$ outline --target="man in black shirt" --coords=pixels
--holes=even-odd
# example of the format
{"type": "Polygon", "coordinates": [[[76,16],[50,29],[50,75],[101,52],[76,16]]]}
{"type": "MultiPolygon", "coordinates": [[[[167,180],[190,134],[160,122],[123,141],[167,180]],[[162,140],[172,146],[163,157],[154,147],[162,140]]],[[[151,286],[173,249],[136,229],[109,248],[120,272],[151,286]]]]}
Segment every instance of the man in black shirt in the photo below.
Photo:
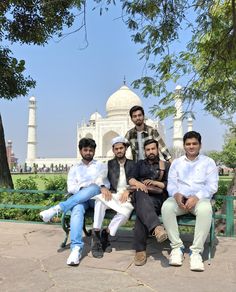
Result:
{"type": "Polygon", "coordinates": [[[145,264],[147,259],[146,250],[146,244],[148,235],[151,234],[155,236],[158,242],[162,242],[167,239],[167,234],[160,222],[158,215],[160,215],[162,204],[166,196],[165,192],[166,188],[169,163],[159,160],[158,142],[152,138],[144,142],[144,150],[146,159],[138,161],[132,173],[131,177],[129,177],[129,183],[135,190],[133,194],[133,202],[136,213],[136,218],[134,232],[134,248],[136,252],[134,260],[135,265],[140,266],[145,264]]]}

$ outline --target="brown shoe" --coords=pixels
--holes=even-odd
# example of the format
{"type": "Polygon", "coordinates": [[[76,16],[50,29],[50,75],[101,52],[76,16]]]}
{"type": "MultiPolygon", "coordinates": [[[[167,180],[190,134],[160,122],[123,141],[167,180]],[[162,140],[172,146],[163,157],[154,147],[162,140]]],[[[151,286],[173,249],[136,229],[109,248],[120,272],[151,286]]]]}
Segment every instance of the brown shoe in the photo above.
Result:
{"type": "Polygon", "coordinates": [[[147,260],[147,258],[146,251],[139,251],[141,252],[136,252],[134,259],[134,264],[137,266],[141,266],[145,264],[147,260]]]}
{"type": "Polygon", "coordinates": [[[156,237],[157,241],[158,242],[160,243],[164,241],[168,238],[167,233],[164,228],[164,227],[160,225],[160,227],[158,224],[154,230],[152,235],[156,237]]]}

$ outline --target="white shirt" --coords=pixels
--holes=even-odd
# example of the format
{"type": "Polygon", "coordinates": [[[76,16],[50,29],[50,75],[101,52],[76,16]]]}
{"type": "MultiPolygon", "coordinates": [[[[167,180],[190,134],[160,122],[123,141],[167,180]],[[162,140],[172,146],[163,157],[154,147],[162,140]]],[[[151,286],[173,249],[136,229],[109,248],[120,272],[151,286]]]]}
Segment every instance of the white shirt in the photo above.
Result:
{"type": "Polygon", "coordinates": [[[127,183],[125,171],[124,164],[122,166],[120,163],[120,174],[117,186],[117,192],[122,192],[126,189],[127,185],[127,183]]]}
{"type": "Polygon", "coordinates": [[[82,160],[79,163],[71,167],[67,178],[67,188],[68,192],[73,194],[77,193],[80,189],[82,187],[87,187],[91,184],[96,184],[99,186],[104,185],[108,188],[110,187],[107,178],[107,168],[106,164],[96,160],[92,160],[89,164],[85,164],[82,160]]]}
{"type": "Polygon", "coordinates": [[[175,159],[172,163],[169,170],[168,177],[167,189],[169,196],[173,196],[177,193],[180,193],[187,197],[191,195],[196,195],[200,199],[206,198],[210,199],[215,192],[216,194],[218,187],[218,179],[219,181],[218,173],[218,169],[213,159],[209,157],[202,155],[198,155],[195,160],[191,161],[184,155],[179,158],[175,159]]]}
{"type": "Polygon", "coordinates": [[[138,151],[138,160],[141,160],[145,158],[144,155],[144,148],[142,138],[142,132],[138,131],[137,132],[138,151]]]}

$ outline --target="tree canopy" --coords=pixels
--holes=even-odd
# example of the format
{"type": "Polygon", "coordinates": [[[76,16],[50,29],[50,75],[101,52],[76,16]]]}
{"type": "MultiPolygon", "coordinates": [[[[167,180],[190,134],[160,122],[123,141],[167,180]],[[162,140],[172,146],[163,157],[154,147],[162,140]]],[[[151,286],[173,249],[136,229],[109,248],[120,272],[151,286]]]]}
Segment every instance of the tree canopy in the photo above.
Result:
{"type": "MultiPolygon", "coordinates": [[[[128,28],[132,33],[132,40],[136,43],[141,45],[140,57],[145,63],[145,69],[141,77],[133,83],[135,87],[141,87],[144,96],[153,95],[157,97],[157,102],[152,108],[153,113],[161,119],[174,113],[173,94],[171,85],[179,83],[183,85],[182,95],[185,106],[185,113],[192,112],[194,103],[198,101],[202,103],[204,109],[219,118],[230,121],[233,126],[232,117],[236,109],[235,95],[236,87],[236,0],[178,0],[174,1],[168,0],[93,0],[94,8],[98,8],[100,14],[109,9],[110,5],[115,5],[119,2],[122,8],[121,17],[128,28]],[[177,44],[186,43],[185,50],[177,44]]],[[[76,18],[81,21],[77,28],[71,31],[76,32],[86,26],[87,0],[5,0],[0,2],[0,97],[11,100],[19,96],[25,96],[31,88],[35,87],[35,81],[29,76],[24,76],[25,66],[24,60],[17,60],[9,48],[11,43],[45,45],[56,33],[60,38],[65,27],[71,28],[76,18]]],[[[0,155],[4,155],[4,149],[0,148],[0,155]]],[[[0,132],[0,139],[4,138],[4,134],[0,132]]]]}
{"type": "MultiPolygon", "coordinates": [[[[52,36],[57,33],[59,34],[64,28],[64,26],[70,27],[73,23],[75,15],[70,11],[74,7],[80,9],[84,1],[63,1],[19,0],[6,0],[0,2],[0,39],[1,43],[0,48],[0,98],[11,100],[20,96],[26,96],[31,87],[35,87],[35,81],[30,77],[24,76],[25,66],[24,60],[17,60],[9,48],[10,43],[18,42],[21,44],[28,44],[45,45],[52,36]]],[[[13,188],[13,185],[7,161],[5,142],[4,131],[2,123],[1,114],[0,117],[0,185],[13,188]]]]}
{"type": "Polygon", "coordinates": [[[0,98],[12,99],[20,96],[24,96],[28,93],[29,89],[35,86],[35,82],[30,76],[26,77],[23,75],[25,68],[25,63],[23,59],[19,61],[15,58],[13,56],[8,44],[18,42],[21,44],[26,44],[45,45],[54,34],[59,33],[63,30],[65,26],[70,27],[73,23],[75,15],[70,11],[75,6],[80,9],[83,1],[51,1],[29,0],[6,0],[0,2],[0,39],[1,43],[5,42],[6,46],[0,45],[0,98]]]}
{"type": "Polygon", "coordinates": [[[231,168],[235,168],[236,166],[236,133],[232,130],[226,135],[225,139],[225,143],[224,143],[222,151],[212,151],[208,153],[209,156],[214,159],[217,164],[220,165],[224,165],[231,168]]]}
{"type": "Polygon", "coordinates": [[[236,24],[235,1],[206,0],[202,1],[190,1],[186,0],[168,1],[124,1],[123,7],[128,14],[126,21],[129,28],[134,31],[133,40],[143,46],[140,55],[146,62],[146,72],[142,77],[134,82],[135,87],[141,87],[145,96],[156,95],[159,99],[159,103],[153,107],[153,113],[163,118],[173,112],[173,94],[167,85],[180,82],[183,86],[183,97],[186,107],[186,113],[192,110],[193,104],[197,101],[201,102],[205,110],[222,119],[229,119],[236,110],[235,96],[236,92],[236,24]],[[186,42],[186,49],[182,50],[177,47],[182,42],[186,42]]]}
{"type": "MultiPolygon", "coordinates": [[[[140,56],[145,62],[145,69],[141,77],[134,82],[134,86],[142,88],[144,96],[152,95],[157,96],[157,104],[153,106],[153,112],[161,118],[173,113],[173,94],[171,86],[179,82],[183,85],[183,97],[186,107],[186,112],[192,111],[192,107],[195,101],[200,101],[203,105],[205,110],[222,119],[229,118],[236,110],[235,96],[236,86],[236,8],[235,0],[203,0],[179,0],[175,1],[165,0],[93,0],[94,8],[98,9],[101,14],[111,6],[120,3],[122,8],[121,17],[127,26],[132,32],[133,41],[141,45],[140,56]]],[[[25,44],[45,45],[51,37],[57,34],[61,36],[64,29],[72,26],[76,18],[80,19],[82,24],[78,26],[75,32],[86,26],[87,0],[7,0],[0,3],[0,40],[25,44]]],[[[31,78],[23,76],[25,65],[23,60],[18,61],[13,57],[9,48],[1,45],[0,50],[1,69],[0,96],[10,99],[20,95],[26,95],[28,90],[36,85],[31,78]]]]}

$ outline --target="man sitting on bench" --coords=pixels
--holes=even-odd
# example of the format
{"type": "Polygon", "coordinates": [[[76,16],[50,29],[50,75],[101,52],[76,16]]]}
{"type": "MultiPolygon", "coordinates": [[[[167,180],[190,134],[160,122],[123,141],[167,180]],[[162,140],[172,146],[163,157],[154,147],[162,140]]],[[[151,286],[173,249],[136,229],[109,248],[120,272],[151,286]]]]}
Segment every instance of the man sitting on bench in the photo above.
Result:
{"type": "Polygon", "coordinates": [[[169,264],[173,266],[182,266],[184,247],[182,240],[180,239],[176,217],[190,212],[196,216],[196,221],[193,244],[190,247],[190,269],[194,271],[204,271],[204,266],[201,255],[204,249],[204,244],[211,227],[212,213],[211,199],[213,194],[216,193],[218,186],[218,170],[215,163],[211,158],[199,154],[201,146],[201,136],[198,132],[190,131],[185,134],[183,138],[183,146],[186,154],[176,159],[172,163],[169,171],[167,189],[170,197],[164,203],[162,207],[162,215],[163,223],[167,231],[172,250],[169,259],[169,264]]]}
{"type": "Polygon", "coordinates": [[[134,168],[132,175],[129,179],[129,184],[134,187],[135,190],[133,194],[133,202],[136,213],[136,218],[134,230],[134,248],[136,252],[134,260],[134,265],[141,266],[145,264],[147,260],[146,249],[148,235],[151,234],[156,237],[158,243],[167,240],[167,234],[160,222],[158,215],[160,214],[162,204],[166,197],[165,190],[167,182],[167,176],[170,163],[160,160],[159,156],[158,141],[151,139],[144,141],[144,150],[146,159],[138,161],[134,168]]]}
{"type": "Polygon", "coordinates": [[[94,196],[101,193],[106,192],[109,185],[106,175],[107,175],[106,165],[98,161],[93,159],[95,154],[96,144],[94,140],[89,138],[82,138],[79,142],[79,148],[82,158],[80,162],[70,168],[68,175],[67,182],[68,192],[73,194],[70,198],[47,210],[40,212],[40,215],[44,222],[48,222],[58,213],[62,212],[66,213],[67,211],[72,210],[70,222],[71,253],[67,260],[67,264],[71,266],[78,265],[81,257],[84,244],[82,239],[83,231],[84,215],[86,210],[93,205],[94,201],[89,200],[94,196]]]}
{"type": "Polygon", "coordinates": [[[128,145],[128,141],[124,138],[119,136],[112,139],[112,150],[115,156],[113,159],[108,161],[108,179],[110,183],[110,190],[95,197],[96,199],[94,211],[94,218],[92,238],[91,249],[93,257],[98,258],[103,257],[103,253],[112,251],[111,245],[109,241],[109,234],[114,237],[120,225],[121,227],[129,218],[133,208],[129,198],[129,192],[127,189],[127,178],[130,174],[135,162],[125,157],[128,145]],[[117,213],[111,221],[108,227],[100,232],[105,214],[107,209],[114,209],[117,213]]]}

